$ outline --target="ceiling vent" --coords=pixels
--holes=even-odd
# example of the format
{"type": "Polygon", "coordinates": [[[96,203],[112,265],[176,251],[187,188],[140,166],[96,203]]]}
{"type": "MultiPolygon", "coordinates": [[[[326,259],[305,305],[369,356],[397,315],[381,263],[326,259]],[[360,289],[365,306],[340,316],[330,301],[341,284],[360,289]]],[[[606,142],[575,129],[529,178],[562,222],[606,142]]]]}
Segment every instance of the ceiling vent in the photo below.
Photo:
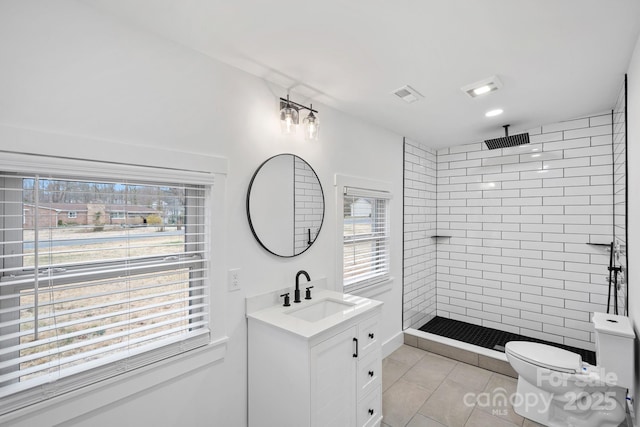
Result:
{"type": "Polygon", "coordinates": [[[460,89],[472,98],[496,91],[502,87],[502,83],[497,76],[492,76],[463,87],[460,89]]]}
{"type": "Polygon", "coordinates": [[[417,101],[424,96],[408,85],[402,87],[391,92],[407,103],[412,103],[417,101]]]}

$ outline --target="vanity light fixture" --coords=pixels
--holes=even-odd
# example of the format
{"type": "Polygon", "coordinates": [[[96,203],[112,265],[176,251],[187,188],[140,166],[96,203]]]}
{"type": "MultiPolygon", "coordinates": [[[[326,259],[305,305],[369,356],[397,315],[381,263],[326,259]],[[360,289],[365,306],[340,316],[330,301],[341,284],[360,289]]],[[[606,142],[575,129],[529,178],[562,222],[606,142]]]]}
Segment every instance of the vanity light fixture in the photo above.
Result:
{"type": "Polygon", "coordinates": [[[502,83],[496,75],[489,77],[461,88],[461,90],[471,97],[473,98],[492,92],[496,91],[502,87],[502,83]]]}
{"type": "Polygon", "coordinates": [[[295,134],[299,121],[299,109],[308,110],[309,114],[303,121],[305,129],[305,139],[310,140],[318,140],[319,125],[319,121],[314,113],[318,114],[318,111],[312,108],[312,104],[308,107],[290,100],[288,94],[286,99],[280,97],[280,117],[282,134],[295,134]]]}

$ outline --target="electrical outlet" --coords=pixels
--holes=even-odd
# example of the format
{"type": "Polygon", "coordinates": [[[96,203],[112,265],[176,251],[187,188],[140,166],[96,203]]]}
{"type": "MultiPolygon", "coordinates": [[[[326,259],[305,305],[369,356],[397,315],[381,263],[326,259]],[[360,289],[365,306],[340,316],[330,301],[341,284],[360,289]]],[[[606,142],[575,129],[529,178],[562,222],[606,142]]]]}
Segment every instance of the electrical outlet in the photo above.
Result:
{"type": "Polygon", "coordinates": [[[231,291],[235,291],[240,289],[240,270],[241,269],[238,268],[234,269],[230,269],[228,273],[228,290],[231,291]]]}

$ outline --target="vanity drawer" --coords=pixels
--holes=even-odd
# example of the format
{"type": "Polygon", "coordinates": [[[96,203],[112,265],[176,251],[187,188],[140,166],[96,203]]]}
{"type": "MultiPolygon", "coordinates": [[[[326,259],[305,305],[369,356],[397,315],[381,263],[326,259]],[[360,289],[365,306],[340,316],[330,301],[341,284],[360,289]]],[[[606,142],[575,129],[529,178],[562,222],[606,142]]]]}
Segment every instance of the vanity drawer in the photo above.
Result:
{"type": "Polygon", "coordinates": [[[360,359],[358,363],[358,396],[363,396],[372,389],[381,384],[382,367],[381,358],[379,352],[370,352],[368,355],[360,359]]]}
{"type": "Polygon", "coordinates": [[[373,349],[379,347],[379,316],[374,316],[363,321],[359,326],[359,333],[360,357],[364,356],[373,349]]]}
{"type": "Polygon", "coordinates": [[[371,427],[380,425],[382,417],[381,387],[377,387],[360,400],[358,404],[357,422],[357,426],[362,427],[371,427]]]}

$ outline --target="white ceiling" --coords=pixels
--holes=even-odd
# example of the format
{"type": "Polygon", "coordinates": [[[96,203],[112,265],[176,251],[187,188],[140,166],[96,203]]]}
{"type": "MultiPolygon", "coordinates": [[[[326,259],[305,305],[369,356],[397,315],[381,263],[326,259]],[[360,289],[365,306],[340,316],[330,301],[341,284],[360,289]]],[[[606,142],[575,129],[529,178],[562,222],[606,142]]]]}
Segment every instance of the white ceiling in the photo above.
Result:
{"type": "Polygon", "coordinates": [[[293,100],[304,103],[320,102],[434,147],[450,146],[503,136],[502,124],[510,123],[514,133],[544,124],[609,110],[613,107],[640,30],[640,0],[269,0],[82,0],[87,4],[188,47],[291,89],[293,100]],[[461,87],[493,75],[498,75],[504,85],[501,90],[473,100],[463,93],[461,87]],[[390,93],[407,83],[425,96],[419,102],[408,105],[390,93]],[[501,107],[506,113],[494,118],[484,118],[484,112],[501,107]]]}

